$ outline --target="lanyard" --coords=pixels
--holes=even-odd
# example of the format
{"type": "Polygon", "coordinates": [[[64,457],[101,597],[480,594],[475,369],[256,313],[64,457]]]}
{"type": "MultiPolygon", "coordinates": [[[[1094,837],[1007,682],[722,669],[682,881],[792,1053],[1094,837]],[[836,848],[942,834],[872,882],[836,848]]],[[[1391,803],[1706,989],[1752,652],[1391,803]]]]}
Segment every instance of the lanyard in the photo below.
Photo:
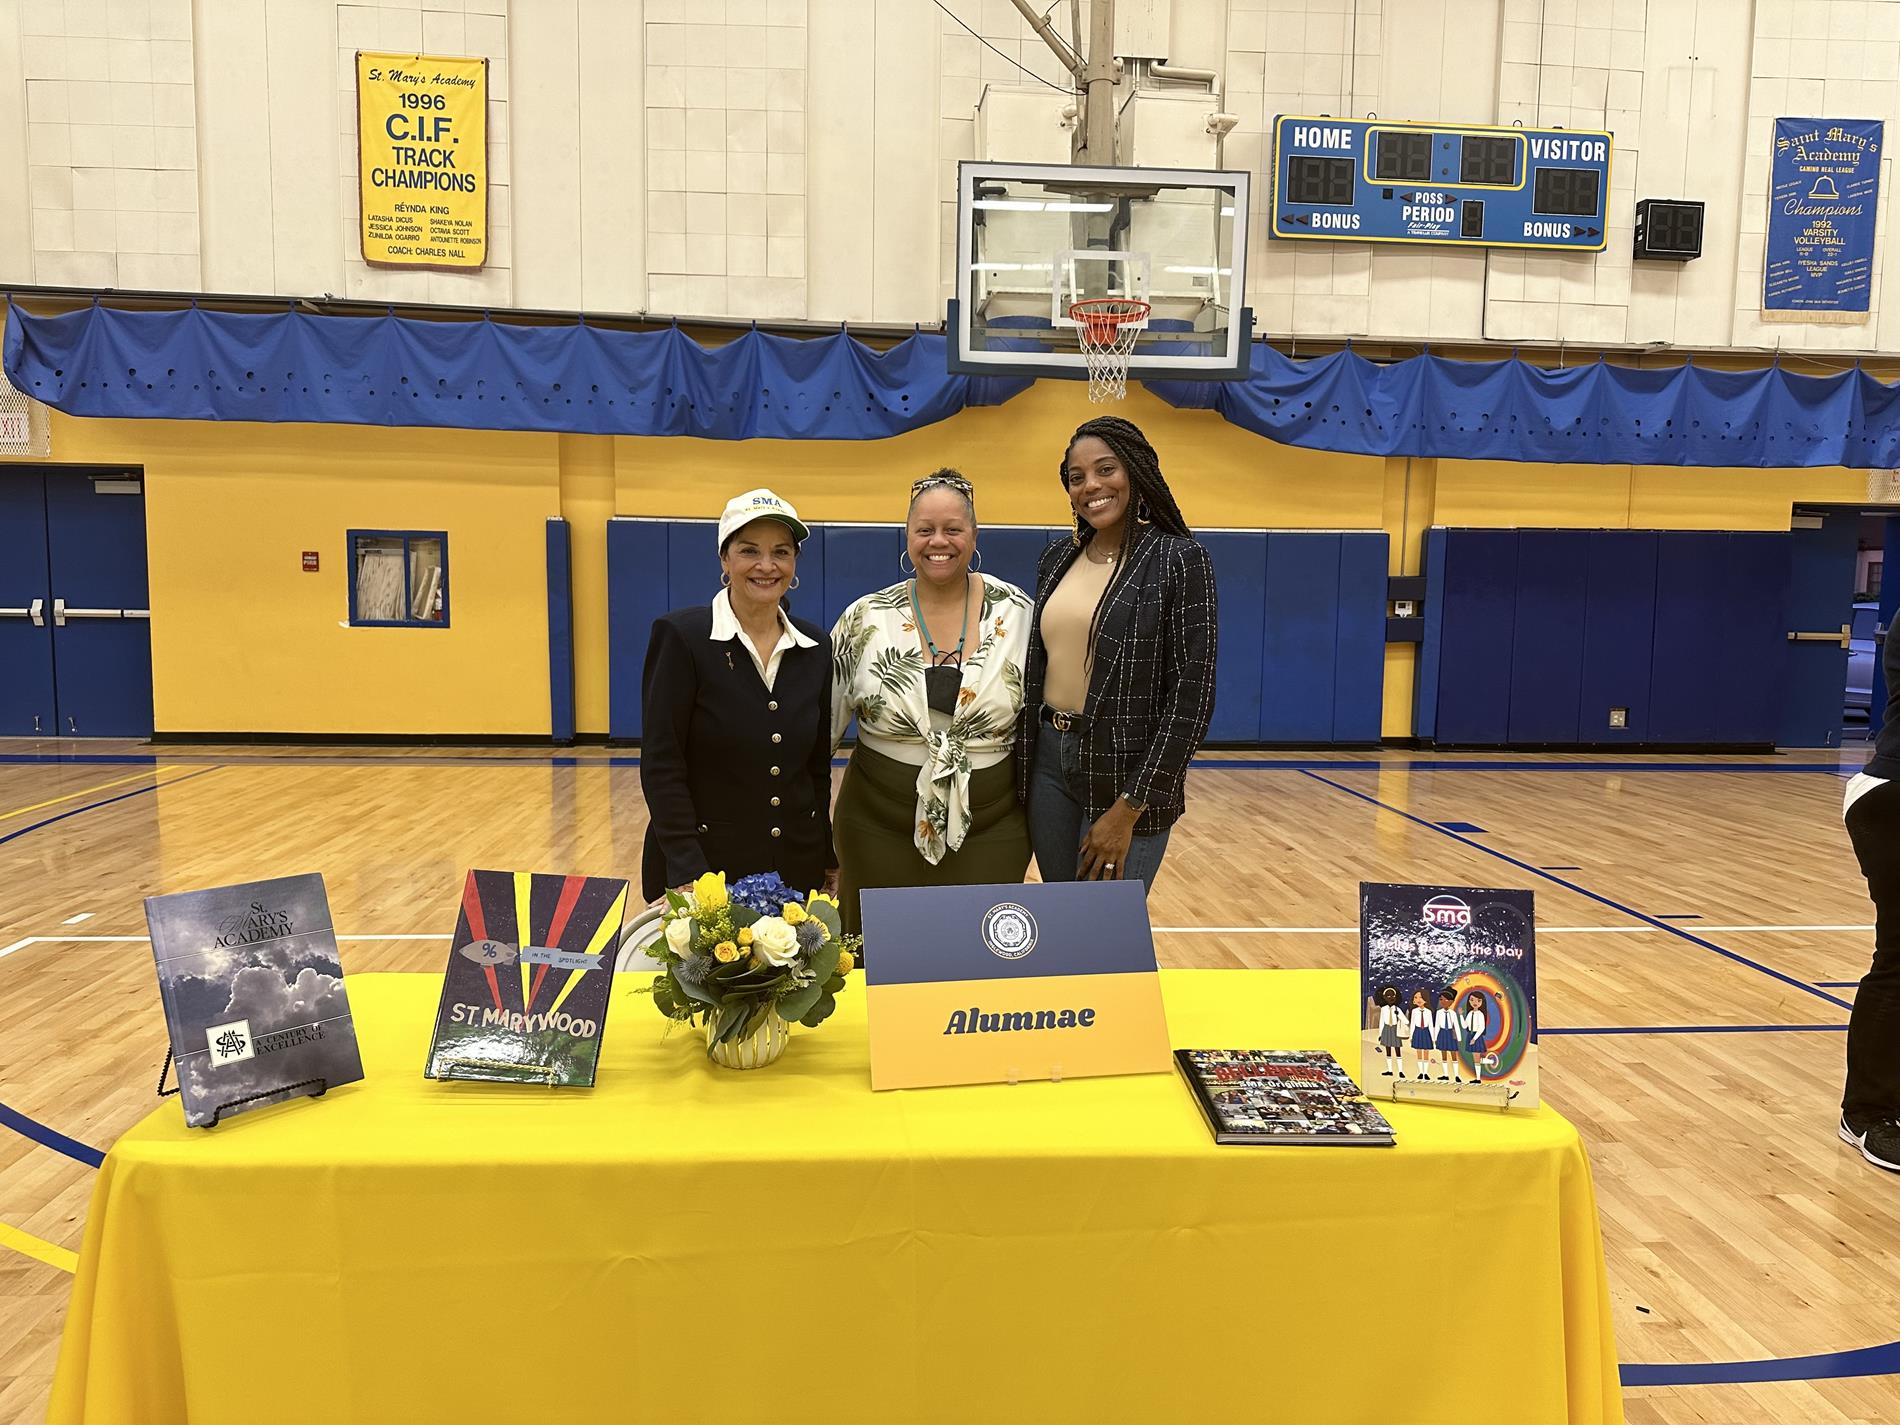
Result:
{"type": "MultiPolygon", "coordinates": [[[[933,665],[944,657],[933,640],[922,612],[917,593],[917,581],[913,579],[910,583],[910,600],[913,611],[932,657],[933,665]]],[[[963,612],[959,627],[959,638],[953,654],[960,664],[966,637],[970,593],[967,572],[964,581],[964,597],[963,612]]]]}

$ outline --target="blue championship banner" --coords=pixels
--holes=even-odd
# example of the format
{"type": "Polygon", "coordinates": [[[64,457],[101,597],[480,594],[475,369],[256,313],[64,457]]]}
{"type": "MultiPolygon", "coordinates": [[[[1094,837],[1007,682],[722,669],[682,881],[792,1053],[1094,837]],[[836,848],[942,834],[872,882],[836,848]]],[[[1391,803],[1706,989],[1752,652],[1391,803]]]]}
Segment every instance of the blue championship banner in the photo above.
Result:
{"type": "Polygon", "coordinates": [[[1856,324],[1868,320],[1884,126],[1880,120],[1776,119],[1764,264],[1763,320],[1856,324]]]}
{"type": "Polygon", "coordinates": [[[1143,887],[1137,880],[864,890],[861,897],[873,1088],[879,1089],[1173,1071],[1143,887]]]}

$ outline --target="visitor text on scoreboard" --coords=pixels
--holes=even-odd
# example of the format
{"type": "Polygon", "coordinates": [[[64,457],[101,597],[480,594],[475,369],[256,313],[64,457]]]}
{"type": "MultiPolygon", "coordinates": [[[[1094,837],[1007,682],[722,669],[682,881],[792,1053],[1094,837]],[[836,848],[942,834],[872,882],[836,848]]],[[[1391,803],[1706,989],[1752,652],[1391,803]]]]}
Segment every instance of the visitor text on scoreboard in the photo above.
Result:
{"type": "Polygon", "coordinates": [[[1605,247],[1613,143],[1609,133],[1558,129],[1478,127],[1283,115],[1275,118],[1272,170],[1271,234],[1276,238],[1428,243],[1591,252],[1605,247]]]}

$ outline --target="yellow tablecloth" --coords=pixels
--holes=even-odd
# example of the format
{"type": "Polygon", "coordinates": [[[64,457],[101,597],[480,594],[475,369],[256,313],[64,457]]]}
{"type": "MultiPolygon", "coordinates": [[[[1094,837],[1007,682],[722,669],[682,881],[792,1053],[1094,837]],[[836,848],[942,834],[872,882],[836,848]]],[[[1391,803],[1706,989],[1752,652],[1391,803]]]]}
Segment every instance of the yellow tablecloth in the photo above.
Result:
{"type": "MultiPolygon", "coordinates": [[[[420,1074],[440,981],[425,975],[362,975],[349,982],[368,1079],[328,1095],[188,1131],[173,1099],[113,1146],[96,1183],[54,1387],[51,1422],[436,1421],[1144,1422],[1258,1420],[1466,1425],[1496,1413],[1543,1424],[1621,1421],[1605,1274],[1589,1167],[1576,1132],[1559,1116],[1392,1105],[1398,1148],[1217,1148],[1174,1075],[872,1094],[860,984],[853,983],[836,1017],[763,1072],[716,1069],[693,1034],[671,1034],[629,982],[617,990],[594,1091],[426,1082],[420,1074]]],[[[1174,971],[1162,975],[1173,1040],[1180,1046],[1328,1048],[1356,1073],[1357,976],[1335,971],[1174,971]]]]}

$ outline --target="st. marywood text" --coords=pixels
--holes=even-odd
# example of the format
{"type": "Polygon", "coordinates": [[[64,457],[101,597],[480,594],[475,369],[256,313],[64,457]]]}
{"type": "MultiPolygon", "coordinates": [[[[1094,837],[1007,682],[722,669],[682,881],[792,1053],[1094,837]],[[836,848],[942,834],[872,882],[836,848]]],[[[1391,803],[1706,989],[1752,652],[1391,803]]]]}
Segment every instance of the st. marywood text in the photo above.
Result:
{"type": "Polygon", "coordinates": [[[981,1013],[978,1007],[972,1006],[967,1012],[960,1009],[951,1014],[944,1034],[1007,1032],[1052,1029],[1089,1029],[1094,1027],[1096,1011],[1092,1008],[991,1013],[981,1013]]]}

